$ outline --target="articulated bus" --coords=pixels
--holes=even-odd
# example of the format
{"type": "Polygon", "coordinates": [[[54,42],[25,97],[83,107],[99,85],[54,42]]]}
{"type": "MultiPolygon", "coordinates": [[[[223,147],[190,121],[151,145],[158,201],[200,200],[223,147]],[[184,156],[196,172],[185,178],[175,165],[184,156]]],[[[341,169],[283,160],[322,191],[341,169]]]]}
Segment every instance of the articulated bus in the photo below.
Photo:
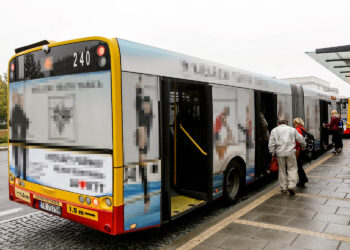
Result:
{"type": "Polygon", "coordinates": [[[233,202],[245,186],[266,175],[269,161],[266,151],[266,142],[262,138],[262,119],[266,120],[270,132],[276,125],[278,117],[285,117],[291,123],[293,118],[302,117],[307,128],[316,138],[316,151],[321,151],[330,144],[328,133],[321,125],[329,120],[331,110],[336,108],[338,102],[325,93],[297,85],[293,85],[271,78],[204,60],[116,38],[92,37],[62,42],[44,41],[17,49],[9,62],[9,116],[9,199],[85,225],[109,234],[115,235],[159,226],[221,197],[233,202]]]}

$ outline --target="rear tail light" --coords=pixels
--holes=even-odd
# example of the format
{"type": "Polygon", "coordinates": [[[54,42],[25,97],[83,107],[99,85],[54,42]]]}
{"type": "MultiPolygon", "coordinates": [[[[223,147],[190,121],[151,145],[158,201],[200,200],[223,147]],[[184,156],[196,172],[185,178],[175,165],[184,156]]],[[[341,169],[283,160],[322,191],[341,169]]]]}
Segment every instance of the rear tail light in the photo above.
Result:
{"type": "Polygon", "coordinates": [[[95,198],[93,198],[93,202],[92,202],[94,206],[98,206],[99,204],[99,200],[95,198]]]}
{"type": "Polygon", "coordinates": [[[11,72],[14,71],[15,67],[14,63],[12,63],[11,62],[10,67],[11,72]]]}

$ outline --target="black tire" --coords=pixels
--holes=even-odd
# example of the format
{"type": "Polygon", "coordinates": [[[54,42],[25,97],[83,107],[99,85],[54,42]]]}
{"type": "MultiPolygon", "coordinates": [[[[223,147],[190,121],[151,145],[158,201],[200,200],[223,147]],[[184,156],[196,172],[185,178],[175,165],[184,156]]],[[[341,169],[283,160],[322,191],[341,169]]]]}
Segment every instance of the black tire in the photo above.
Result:
{"type": "Polygon", "coordinates": [[[241,165],[236,161],[234,160],[229,163],[224,173],[224,184],[223,188],[225,200],[230,203],[231,203],[235,202],[240,195],[242,191],[244,184],[243,178],[243,173],[241,165]]]}

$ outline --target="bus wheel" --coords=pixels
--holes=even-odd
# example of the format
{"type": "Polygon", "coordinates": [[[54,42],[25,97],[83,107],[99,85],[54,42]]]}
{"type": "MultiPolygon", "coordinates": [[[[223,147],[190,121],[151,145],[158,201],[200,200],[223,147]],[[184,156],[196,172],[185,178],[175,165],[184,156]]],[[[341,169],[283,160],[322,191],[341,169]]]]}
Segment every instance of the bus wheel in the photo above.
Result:
{"type": "Polygon", "coordinates": [[[224,196],[227,202],[232,203],[237,200],[237,199],[241,193],[243,186],[243,181],[242,172],[240,164],[236,161],[235,160],[231,162],[230,162],[225,171],[224,176],[224,186],[223,188],[224,192],[224,196]]]}

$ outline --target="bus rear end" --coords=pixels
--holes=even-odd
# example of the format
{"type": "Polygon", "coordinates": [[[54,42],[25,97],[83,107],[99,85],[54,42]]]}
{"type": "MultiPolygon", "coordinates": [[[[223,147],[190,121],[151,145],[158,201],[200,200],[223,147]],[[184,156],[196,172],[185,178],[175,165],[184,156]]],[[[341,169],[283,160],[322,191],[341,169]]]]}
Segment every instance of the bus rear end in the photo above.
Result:
{"type": "Polygon", "coordinates": [[[114,177],[113,172],[113,138],[111,48],[110,40],[98,38],[48,45],[25,51],[10,59],[9,68],[9,195],[10,200],[30,206],[43,211],[69,219],[110,234],[118,234],[117,224],[123,225],[123,211],[116,207],[113,192],[114,177]]]}

